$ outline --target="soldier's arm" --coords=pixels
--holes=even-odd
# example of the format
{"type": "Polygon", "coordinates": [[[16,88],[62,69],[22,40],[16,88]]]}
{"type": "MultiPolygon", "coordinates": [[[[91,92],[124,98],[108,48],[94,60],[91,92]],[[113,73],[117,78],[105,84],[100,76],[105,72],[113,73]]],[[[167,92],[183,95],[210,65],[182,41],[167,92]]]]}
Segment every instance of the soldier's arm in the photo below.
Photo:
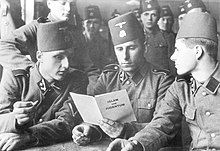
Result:
{"type": "Polygon", "coordinates": [[[20,101],[18,97],[19,97],[19,86],[17,81],[12,73],[12,72],[13,71],[4,69],[4,70],[0,87],[0,133],[3,132],[15,132],[16,130],[16,120],[14,115],[12,111],[13,111],[13,105],[16,101],[20,101]]]}
{"type": "Polygon", "coordinates": [[[28,65],[32,64],[32,60],[31,62],[25,55],[35,54],[36,42],[36,35],[37,27],[39,23],[36,21],[32,21],[30,24],[26,25],[23,26],[15,30],[11,33],[7,39],[1,39],[0,44],[0,64],[4,67],[12,69],[23,69],[27,67],[28,65]]]}
{"type": "Polygon", "coordinates": [[[166,146],[171,139],[173,139],[179,130],[181,123],[182,118],[182,114],[181,107],[179,101],[178,96],[177,96],[179,92],[176,91],[177,88],[176,88],[173,83],[169,89],[168,89],[165,97],[161,105],[160,109],[149,124],[143,129],[137,133],[136,132],[135,136],[130,138],[130,140],[136,140],[140,143],[142,144],[146,151],[152,151],[157,150],[162,147],[166,146]]]}
{"type": "Polygon", "coordinates": [[[27,131],[29,133],[37,139],[37,142],[33,145],[46,145],[56,143],[62,141],[64,141],[71,140],[73,127],[81,123],[82,123],[82,119],[77,110],[75,105],[74,105],[73,101],[69,95],[69,92],[79,93],[82,94],[86,94],[86,89],[88,84],[88,80],[87,76],[83,73],[77,70],[70,75],[70,78],[68,87],[63,95],[67,95],[68,97],[67,99],[63,100],[61,98],[60,102],[61,103],[57,102],[54,104],[54,110],[56,110],[55,108],[59,108],[55,112],[54,115],[54,119],[45,122],[39,123],[35,125],[28,128],[27,131]],[[62,106],[61,107],[56,105],[57,104],[62,104],[62,106]]]}

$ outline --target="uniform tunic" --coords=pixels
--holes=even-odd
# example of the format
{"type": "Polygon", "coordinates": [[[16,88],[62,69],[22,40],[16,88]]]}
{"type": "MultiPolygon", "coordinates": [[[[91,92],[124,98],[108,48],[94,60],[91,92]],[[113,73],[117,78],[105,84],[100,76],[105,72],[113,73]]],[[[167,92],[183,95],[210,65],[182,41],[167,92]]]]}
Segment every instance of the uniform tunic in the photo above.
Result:
{"type": "Polygon", "coordinates": [[[72,135],[71,131],[74,126],[82,121],[81,117],[77,114],[76,109],[73,102],[69,96],[69,92],[73,92],[78,93],[85,94],[88,81],[87,77],[80,71],[75,69],[70,71],[67,75],[64,80],[55,82],[50,84],[41,76],[38,70],[37,66],[31,67],[24,70],[7,70],[3,73],[3,77],[0,89],[0,133],[8,132],[12,132],[19,133],[24,131],[30,133],[38,139],[38,145],[52,144],[57,142],[66,140],[70,140],[72,135]],[[34,102],[38,100],[39,101],[35,115],[34,120],[22,126],[17,126],[15,117],[13,113],[13,104],[18,101],[32,101],[34,102]]]}
{"type": "Polygon", "coordinates": [[[170,60],[170,55],[171,57],[173,50],[174,52],[174,45],[175,39],[174,35],[169,34],[160,30],[158,26],[151,32],[153,33],[145,33],[145,53],[144,55],[147,61],[159,68],[164,69],[171,71],[172,74],[175,74],[175,68],[170,60]]]}
{"type": "Polygon", "coordinates": [[[151,123],[138,133],[132,138],[140,141],[147,151],[154,151],[161,147],[168,140],[172,138],[176,133],[179,127],[182,116],[185,116],[187,122],[191,133],[192,141],[190,150],[195,150],[199,149],[204,150],[220,150],[220,88],[220,70],[218,64],[216,69],[209,79],[202,84],[194,79],[187,76],[183,78],[179,78],[172,84],[168,90],[164,101],[162,101],[160,110],[154,118],[151,123]]]}
{"type": "Polygon", "coordinates": [[[117,65],[110,65],[106,67],[98,80],[94,90],[95,95],[105,93],[126,89],[134,111],[135,115],[137,119],[137,122],[131,123],[126,123],[124,132],[123,137],[128,138],[130,137],[148,123],[150,122],[153,117],[154,113],[159,108],[161,100],[164,98],[166,90],[171,84],[174,80],[172,76],[168,75],[165,70],[157,69],[152,65],[146,62],[142,66],[134,75],[135,76],[130,77],[117,65]]]}

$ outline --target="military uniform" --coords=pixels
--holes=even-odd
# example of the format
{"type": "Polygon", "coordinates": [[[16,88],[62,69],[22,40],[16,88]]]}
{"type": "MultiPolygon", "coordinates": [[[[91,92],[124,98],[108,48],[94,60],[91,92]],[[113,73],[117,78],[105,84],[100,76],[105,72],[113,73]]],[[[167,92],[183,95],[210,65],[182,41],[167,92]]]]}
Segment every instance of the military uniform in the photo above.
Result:
{"type": "Polygon", "coordinates": [[[167,75],[167,71],[159,69],[157,69],[152,65],[146,62],[145,62],[141,68],[133,75],[135,76],[129,77],[120,67],[120,66],[115,64],[106,66],[106,67],[98,80],[96,85],[94,89],[94,94],[100,94],[126,89],[134,111],[135,115],[137,119],[137,122],[131,123],[126,123],[125,128],[123,133],[120,137],[128,138],[132,136],[139,130],[143,128],[146,124],[150,122],[153,117],[154,113],[158,110],[161,101],[164,97],[167,89],[173,81],[173,76],[167,75]]]}
{"type": "Polygon", "coordinates": [[[175,72],[175,68],[170,60],[170,57],[174,51],[174,45],[175,39],[174,35],[169,34],[160,30],[158,26],[156,26],[152,32],[153,33],[145,33],[145,53],[144,55],[147,61],[160,68],[168,70],[174,75],[176,74],[175,72]]]}
{"type": "MultiPolygon", "coordinates": [[[[0,43],[1,44],[0,49],[0,62],[3,66],[7,68],[18,69],[25,68],[29,65],[33,63],[26,58],[18,54],[22,53],[24,55],[30,55],[32,60],[32,61],[36,62],[36,53],[37,49],[36,34],[39,23],[50,22],[55,22],[55,19],[49,14],[48,18],[42,18],[42,17],[37,20],[32,21],[31,23],[20,28],[14,31],[9,39],[3,40],[0,43]],[[8,60],[14,60],[9,62],[8,60]]],[[[79,30],[74,26],[70,24],[69,25],[69,30],[71,33],[73,41],[73,49],[72,54],[70,57],[70,66],[86,72],[88,76],[91,83],[95,83],[100,73],[100,70],[94,66],[91,60],[88,55],[88,52],[85,46],[85,39],[80,30],[79,30]]]]}
{"type": "Polygon", "coordinates": [[[220,114],[219,110],[220,102],[220,88],[219,90],[220,82],[220,71],[218,65],[214,72],[210,78],[202,84],[198,82],[194,79],[187,76],[178,79],[172,84],[168,90],[165,98],[163,104],[162,102],[160,110],[151,123],[144,129],[138,133],[132,138],[141,142],[144,146],[145,150],[154,151],[156,150],[169,139],[172,138],[177,131],[179,125],[176,123],[180,123],[182,116],[185,116],[190,129],[191,134],[192,138],[191,150],[218,150],[220,149],[220,134],[219,136],[220,129],[219,120],[220,114]],[[163,130],[163,132],[156,128],[158,127],[163,130]]]}
{"type": "Polygon", "coordinates": [[[67,75],[64,80],[55,82],[50,84],[40,75],[37,65],[33,67],[29,67],[25,70],[17,69],[19,70],[7,70],[3,73],[3,77],[0,89],[0,129],[0,133],[7,132],[17,133],[21,132],[27,132],[32,134],[39,141],[34,145],[39,145],[52,144],[57,142],[71,139],[71,132],[73,127],[83,121],[77,112],[72,100],[69,95],[69,92],[72,92],[84,94],[86,93],[86,89],[88,82],[86,75],[80,71],[75,69],[70,71],[67,75]],[[17,101],[35,101],[37,100],[39,101],[35,115],[34,120],[22,126],[17,126],[15,117],[13,113],[13,104],[17,101]]]}

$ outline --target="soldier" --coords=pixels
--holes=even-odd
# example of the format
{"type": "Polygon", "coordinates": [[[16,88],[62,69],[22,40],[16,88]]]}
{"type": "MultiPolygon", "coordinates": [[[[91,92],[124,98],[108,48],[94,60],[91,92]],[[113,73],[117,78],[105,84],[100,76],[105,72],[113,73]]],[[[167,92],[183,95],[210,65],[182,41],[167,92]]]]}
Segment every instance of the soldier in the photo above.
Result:
{"type": "Polygon", "coordinates": [[[74,46],[71,55],[70,62],[70,66],[84,71],[86,72],[89,78],[90,83],[88,89],[92,88],[98,77],[100,73],[99,69],[93,65],[91,60],[88,55],[88,52],[85,46],[85,39],[82,34],[80,29],[76,26],[72,24],[71,14],[72,10],[72,4],[75,4],[75,0],[47,0],[47,5],[50,11],[47,18],[42,17],[38,19],[31,22],[31,23],[21,27],[13,32],[10,36],[10,38],[2,39],[0,43],[1,44],[0,51],[0,64],[7,68],[16,69],[24,69],[33,62],[36,62],[36,55],[37,47],[36,36],[37,30],[39,23],[53,22],[61,20],[68,20],[69,24],[68,28],[71,32],[74,40],[73,43],[74,46]],[[24,55],[30,55],[32,61],[28,60],[24,55]],[[7,61],[12,59],[14,61],[7,61]],[[16,47],[16,49],[12,48],[16,47]]]}
{"type": "Polygon", "coordinates": [[[83,24],[84,30],[83,35],[85,36],[86,42],[87,47],[89,52],[89,56],[92,61],[96,67],[97,66],[101,71],[110,61],[110,57],[109,59],[110,51],[109,53],[108,43],[107,39],[106,39],[100,35],[100,29],[102,17],[98,6],[94,5],[91,5],[85,8],[85,12],[83,24]]]}
{"type": "Polygon", "coordinates": [[[137,19],[143,27],[141,19],[141,12],[140,8],[136,8],[131,11],[135,14],[135,15],[137,19]]]}
{"type": "Polygon", "coordinates": [[[25,69],[8,69],[4,71],[0,91],[0,150],[16,150],[22,147],[30,146],[47,145],[71,139],[71,131],[74,126],[82,121],[78,113],[77,112],[72,100],[70,99],[69,92],[72,92],[85,94],[88,82],[87,76],[82,72],[76,69],[69,68],[69,64],[68,57],[72,47],[72,38],[70,34],[67,30],[68,24],[66,21],[58,21],[60,22],[44,23],[39,24],[37,35],[38,50],[36,56],[38,61],[33,66],[29,66],[25,69]]]}
{"type": "Polygon", "coordinates": [[[157,23],[160,17],[160,7],[157,0],[144,0],[142,4],[142,9],[143,11],[141,15],[141,19],[144,27],[145,37],[145,56],[146,60],[154,65],[163,69],[169,70],[173,75],[176,75],[175,71],[175,67],[171,64],[170,65],[171,62],[169,58],[173,52],[174,50],[174,45],[175,37],[171,35],[161,31],[158,26],[157,23]]]}
{"type": "Polygon", "coordinates": [[[107,151],[114,150],[115,147],[123,148],[123,151],[141,151],[140,147],[141,145],[145,151],[155,151],[162,146],[177,133],[182,117],[185,117],[190,129],[192,140],[189,150],[192,151],[207,151],[220,150],[220,138],[219,134],[220,130],[219,109],[220,101],[220,75],[219,64],[217,58],[218,47],[217,30],[217,24],[215,19],[210,14],[202,12],[193,12],[186,15],[178,32],[175,45],[176,49],[171,58],[175,63],[177,69],[177,73],[180,75],[167,91],[167,92],[159,111],[152,121],[143,129],[137,133],[133,137],[128,140],[118,139],[111,143],[107,151]]]}
{"type": "Polygon", "coordinates": [[[172,29],[174,22],[174,17],[172,12],[169,6],[167,5],[161,7],[160,18],[158,22],[159,28],[163,31],[170,33],[174,33],[173,34],[175,33],[173,32],[172,29]]]}
{"type": "MultiPolygon", "coordinates": [[[[101,138],[107,135],[112,138],[128,138],[134,135],[138,131],[143,128],[146,124],[150,122],[153,116],[158,109],[167,89],[173,81],[173,77],[168,74],[165,70],[159,69],[154,66],[146,61],[144,57],[144,32],[134,14],[131,12],[115,18],[109,21],[109,26],[112,37],[115,53],[118,59],[119,65],[115,64],[110,65],[106,66],[106,67],[98,80],[94,90],[95,95],[110,92],[126,89],[128,93],[133,109],[137,119],[137,122],[126,123],[124,124],[108,119],[106,119],[99,121],[99,127],[101,128],[99,132],[97,130],[97,136],[101,138]]],[[[73,138],[74,142],[81,145],[85,145],[91,141],[94,140],[89,131],[94,125],[85,123],[78,126],[73,129],[73,138]]]]}

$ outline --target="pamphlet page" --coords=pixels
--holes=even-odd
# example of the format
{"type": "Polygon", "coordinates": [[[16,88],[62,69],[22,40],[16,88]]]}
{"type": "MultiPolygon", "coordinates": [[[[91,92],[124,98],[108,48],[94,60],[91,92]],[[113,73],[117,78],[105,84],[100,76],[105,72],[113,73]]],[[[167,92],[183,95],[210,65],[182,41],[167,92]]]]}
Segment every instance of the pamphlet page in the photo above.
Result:
{"type": "Polygon", "coordinates": [[[98,125],[98,120],[103,119],[103,118],[99,109],[96,102],[94,97],[93,96],[78,94],[70,92],[70,94],[80,114],[84,122],[85,122],[93,124],[98,125]]]}
{"type": "Polygon", "coordinates": [[[134,121],[136,121],[136,118],[133,111],[128,95],[126,90],[119,90],[121,91],[117,91],[94,96],[96,97],[86,95],[78,94],[70,92],[70,94],[80,114],[84,121],[89,123],[98,125],[98,120],[100,120],[104,118],[106,118],[122,123],[134,121]]]}

